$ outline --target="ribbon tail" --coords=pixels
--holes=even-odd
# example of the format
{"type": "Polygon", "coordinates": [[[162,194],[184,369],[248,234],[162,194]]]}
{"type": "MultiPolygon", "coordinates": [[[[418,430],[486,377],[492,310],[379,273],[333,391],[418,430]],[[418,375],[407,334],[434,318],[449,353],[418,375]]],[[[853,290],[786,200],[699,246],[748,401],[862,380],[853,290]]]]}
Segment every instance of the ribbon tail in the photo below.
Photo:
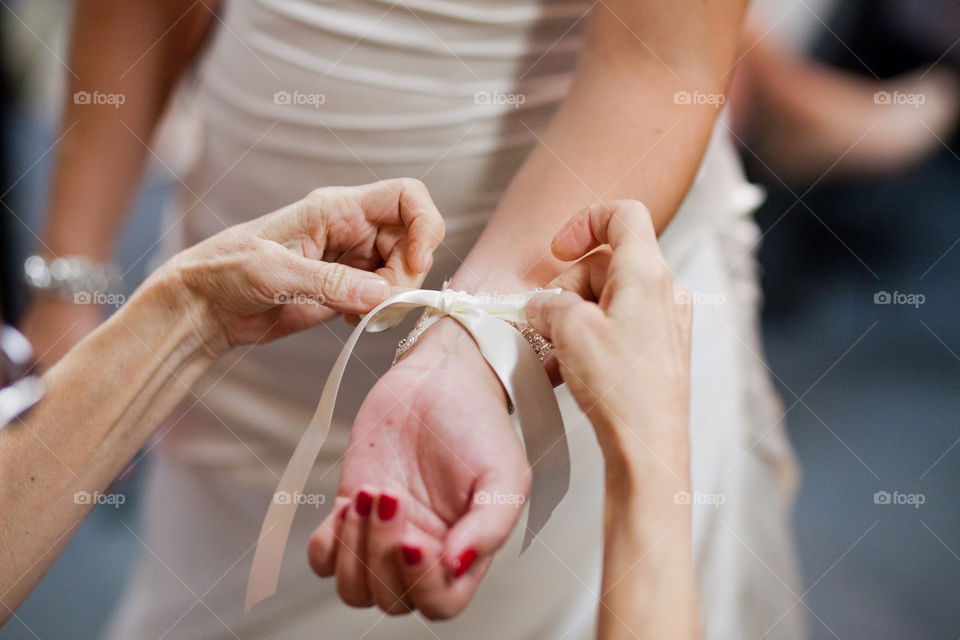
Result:
{"type": "MultiPolygon", "coordinates": [[[[378,314],[379,307],[364,317],[346,341],[326,381],[319,404],[311,421],[305,430],[279,482],[264,519],[250,571],[246,595],[245,612],[249,611],[254,604],[276,593],[283,556],[297,508],[296,493],[303,490],[328,434],[341,381],[353,349],[368,323],[378,314]],[[278,500],[278,496],[291,499],[278,500]]],[[[389,300],[380,307],[390,304],[389,300]]]]}
{"type": "Polygon", "coordinates": [[[562,418],[551,383],[539,359],[522,335],[509,324],[484,313],[471,312],[453,314],[455,318],[473,335],[484,357],[498,376],[515,406],[526,453],[533,472],[526,526],[521,552],[525,551],[545,525],[569,488],[570,470],[570,454],[562,418]],[[504,349],[504,345],[511,343],[513,348],[504,349]]]}

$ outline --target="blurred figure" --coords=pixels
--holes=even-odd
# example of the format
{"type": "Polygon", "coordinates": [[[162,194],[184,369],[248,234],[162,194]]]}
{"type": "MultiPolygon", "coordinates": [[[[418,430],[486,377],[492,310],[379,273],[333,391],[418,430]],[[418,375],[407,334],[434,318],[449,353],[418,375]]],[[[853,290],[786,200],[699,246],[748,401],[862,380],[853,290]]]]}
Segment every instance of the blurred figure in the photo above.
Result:
{"type": "MultiPolygon", "coordinates": [[[[955,66],[903,55],[897,61],[912,60],[913,66],[887,66],[888,74],[881,77],[833,67],[796,54],[765,36],[763,26],[755,24],[746,30],[738,73],[731,90],[732,128],[750,153],[760,157],[765,169],[791,184],[806,184],[826,174],[833,180],[854,174],[897,171],[926,157],[954,134],[960,112],[960,77],[955,66]]],[[[928,36],[960,32],[958,8],[954,3],[932,2],[911,4],[884,2],[869,7],[870,20],[863,29],[887,48],[894,36],[879,24],[882,15],[888,25],[912,25],[901,29],[901,37],[921,42],[932,51],[945,40],[928,36]],[[928,4],[926,14],[916,7],[928,4]]],[[[846,15],[854,3],[840,3],[846,15]]]]}
{"type": "MultiPolygon", "coordinates": [[[[764,183],[769,198],[756,216],[764,232],[760,255],[763,276],[765,347],[789,411],[786,418],[805,473],[794,523],[808,589],[804,597],[813,638],[857,637],[896,638],[952,637],[960,624],[954,601],[960,581],[952,552],[960,548],[960,520],[955,495],[960,476],[956,446],[957,360],[960,349],[960,303],[955,292],[960,270],[960,137],[951,121],[959,109],[950,94],[960,67],[960,4],[953,2],[880,2],[840,1],[833,12],[814,15],[806,1],[797,6],[819,32],[784,56],[794,65],[781,79],[771,78],[763,92],[788,94],[790,99],[739,103],[738,132],[749,174],[764,183]],[[919,510],[884,509],[873,502],[875,491],[923,492],[928,502],[919,510]],[[926,296],[920,307],[874,302],[883,291],[926,296]],[[780,146],[766,145],[757,132],[770,122],[791,130],[780,146]],[[832,156],[807,153],[812,146],[798,131],[832,150],[832,156]],[[878,89],[891,94],[889,105],[873,103],[878,89]],[[791,114],[809,127],[805,132],[790,123],[791,114]],[[885,156],[872,161],[863,150],[870,148],[885,156]],[[836,144],[818,123],[829,122],[836,144]]],[[[790,42],[779,35],[760,44],[790,42]]]]}

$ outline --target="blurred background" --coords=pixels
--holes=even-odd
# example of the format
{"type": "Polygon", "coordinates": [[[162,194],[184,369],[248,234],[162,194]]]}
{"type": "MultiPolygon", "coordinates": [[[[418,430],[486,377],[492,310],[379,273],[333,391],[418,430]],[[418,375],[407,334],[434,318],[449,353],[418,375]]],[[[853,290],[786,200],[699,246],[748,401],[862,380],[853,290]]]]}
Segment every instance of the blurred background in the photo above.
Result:
{"type": "MultiPolygon", "coordinates": [[[[804,474],[793,521],[805,581],[796,606],[805,608],[811,638],[960,638],[960,379],[960,139],[955,130],[960,111],[960,5],[955,0],[865,1],[763,0],[755,3],[731,89],[730,135],[735,136],[752,179],[766,188],[769,199],[756,215],[764,233],[760,249],[766,304],[763,319],[766,351],[804,474]]],[[[34,248],[42,221],[49,170],[56,143],[68,3],[52,0],[0,1],[0,110],[0,304],[5,318],[16,318],[22,307],[21,264],[34,248]]],[[[0,638],[96,638],[140,549],[136,532],[138,473],[120,480],[126,504],[98,506],[44,581],[0,633],[0,638]]],[[[128,294],[145,273],[172,177],[158,166],[149,175],[123,239],[119,257],[128,294]]]]}

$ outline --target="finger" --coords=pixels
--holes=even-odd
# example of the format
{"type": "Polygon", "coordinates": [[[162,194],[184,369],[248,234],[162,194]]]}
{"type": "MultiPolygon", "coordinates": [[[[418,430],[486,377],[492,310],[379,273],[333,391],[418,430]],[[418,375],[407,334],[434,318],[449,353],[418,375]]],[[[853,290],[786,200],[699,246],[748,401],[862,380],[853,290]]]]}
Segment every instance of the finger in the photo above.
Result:
{"type": "Polygon", "coordinates": [[[635,200],[617,200],[593,205],[579,212],[561,228],[554,237],[551,245],[554,255],[561,260],[575,260],[603,244],[609,244],[616,251],[619,247],[640,245],[659,253],[654,226],[649,212],[643,204],[635,200]]]}
{"type": "Polygon", "coordinates": [[[266,243],[263,248],[262,264],[253,266],[253,287],[259,285],[273,295],[275,303],[295,301],[301,296],[306,301],[314,301],[321,305],[346,313],[365,313],[390,296],[390,286],[381,276],[342,264],[323,262],[302,257],[276,244],[266,243]]]}
{"type": "Polygon", "coordinates": [[[544,336],[556,342],[555,338],[566,331],[566,327],[573,325],[585,308],[592,308],[588,313],[598,313],[602,315],[602,311],[594,303],[585,301],[576,293],[565,291],[559,294],[541,294],[532,299],[528,304],[525,311],[527,322],[538,332],[544,336]]]}
{"type": "MultiPolygon", "coordinates": [[[[453,525],[446,537],[443,563],[455,579],[471,573],[478,560],[490,558],[506,541],[519,520],[529,489],[531,475],[529,471],[520,476],[525,479],[523,485],[519,487],[517,481],[512,475],[500,474],[481,478],[476,485],[468,511],[453,525]]],[[[504,468],[515,469],[513,465],[507,464],[504,468]]]]}
{"type": "Polygon", "coordinates": [[[443,545],[433,537],[413,527],[409,527],[397,552],[396,552],[407,594],[413,605],[425,618],[432,620],[441,620],[450,618],[461,612],[469,603],[479,583],[479,579],[488,568],[491,561],[489,557],[476,562],[473,571],[476,575],[467,575],[455,580],[444,565],[442,559],[443,545]]]}
{"type": "MultiPolygon", "coordinates": [[[[385,263],[375,273],[392,285],[417,288],[421,284],[426,274],[415,270],[407,263],[406,252],[407,243],[405,239],[398,242],[393,251],[387,254],[385,263]]],[[[428,259],[432,263],[432,256],[428,259]]]]}
{"type": "Polygon", "coordinates": [[[349,498],[339,497],[335,499],[334,507],[325,519],[315,530],[308,540],[307,550],[309,563],[314,572],[321,577],[329,577],[335,574],[335,567],[336,551],[338,547],[338,539],[341,535],[341,526],[351,505],[349,498]]]}
{"type": "Polygon", "coordinates": [[[404,597],[406,591],[401,574],[401,567],[397,560],[396,550],[401,546],[406,523],[405,510],[401,500],[391,493],[381,493],[376,499],[369,522],[369,534],[367,542],[367,559],[368,581],[375,604],[389,615],[397,615],[412,612],[412,602],[404,597]]]}
{"type": "Polygon", "coordinates": [[[369,221],[378,225],[401,224],[407,229],[408,241],[406,249],[407,260],[412,268],[421,274],[430,269],[430,257],[445,236],[445,226],[443,220],[426,187],[420,180],[409,178],[399,178],[375,183],[361,187],[364,191],[362,202],[369,221]]]}
{"type": "Polygon", "coordinates": [[[373,604],[372,594],[367,581],[366,556],[366,547],[369,519],[372,508],[373,490],[368,487],[359,490],[352,500],[351,508],[347,510],[346,520],[342,524],[335,563],[338,593],[343,601],[350,606],[359,607],[367,607],[373,604]]]}
{"type": "Polygon", "coordinates": [[[611,252],[609,248],[603,247],[580,260],[553,280],[546,288],[560,288],[574,293],[584,299],[594,301],[598,300],[605,284],[611,258],[611,252]]]}

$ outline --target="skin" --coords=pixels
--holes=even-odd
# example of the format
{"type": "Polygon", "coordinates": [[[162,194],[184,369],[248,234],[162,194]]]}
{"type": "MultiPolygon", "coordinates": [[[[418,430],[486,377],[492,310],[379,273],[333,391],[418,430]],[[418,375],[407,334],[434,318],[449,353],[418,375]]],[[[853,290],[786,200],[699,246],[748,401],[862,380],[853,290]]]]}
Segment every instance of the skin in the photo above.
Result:
{"type": "MultiPolygon", "coordinates": [[[[115,243],[149,155],[144,143],[150,140],[176,82],[200,50],[212,23],[216,0],[165,0],[153,2],[118,3],[107,0],[78,0],[73,3],[72,35],[67,64],[70,70],[63,108],[62,137],[57,146],[45,228],[36,250],[50,256],[82,255],[100,262],[112,260],[115,243]],[[122,94],[127,98],[123,105],[74,104],[74,92],[95,90],[105,94],[122,94]]],[[[101,310],[93,305],[75,305],[51,296],[34,298],[25,311],[21,329],[35,347],[42,367],[49,367],[104,319],[101,310]]]]}
{"type": "MultiPolygon", "coordinates": [[[[456,289],[512,292],[545,285],[566,267],[549,252],[550,239],[575,210],[611,198],[639,197],[649,205],[656,230],[664,229],[691,185],[719,110],[710,104],[677,104],[673,96],[680,91],[721,94],[728,82],[747,0],[654,0],[608,0],[596,5],[586,20],[586,39],[569,93],[503,197],[489,224],[451,283],[456,289]]],[[[400,542],[389,530],[371,532],[367,522],[347,519],[345,536],[325,536],[321,527],[309,546],[309,560],[322,576],[334,571],[343,600],[363,607],[374,603],[391,613],[414,606],[433,618],[449,617],[465,608],[490,563],[492,553],[503,544],[518,521],[519,511],[511,506],[473,504],[471,493],[484,489],[526,494],[530,483],[529,469],[507,414],[504,392],[469,336],[452,321],[441,321],[424,334],[415,348],[374,386],[358,416],[340,477],[339,500],[346,503],[365,488],[377,494],[389,489],[411,501],[406,520],[440,561],[414,585],[392,564],[339,560],[338,547],[348,543],[361,559],[400,542]],[[436,389],[450,389],[460,401],[435,402],[436,389]],[[464,559],[477,556],[466,571],[464,559]]],[[[80,109],[67,105],[43,250],[53,255],[79,254],[104,259],[111,254],[127,204],[147,153],[144,147],[179,75],[196,54],[211,23],[211,2],[193,6],[190,0],[145,0],[125,9],[111,0],[80,0],[76,6],[70,64],[82,78],[71,85],[125,93],[127,100],[119,109],[109,106],[80,109]],[[74,233],[82,225],[92,231],[74,233]]],[[[37,299],[28,311],[25,331],[48,363],[98,321],[90,309],[37,299]]]]}
{"type": "MultiPolygon", "coordinates": [[[[588,18],[587,39],[569,96],[512,183],[477,244],[451,282],[453,289],[511,293],[546,285],[567,268],[550,250],[550,240],[576,210],[609,197],[640,197],[648,204],[654,228],[659,232],[666,226],[693,180],[718,112],[710,105],[677,105],[673,97],[677,91],[723,93],[734,58],[745,2],[623,2],[600,4],[588,18]]],[[[341,471],[338,499],[346,504],[363,491],[409,500],[405,526],[423,554],[419,570],[410,573],[398,558],[404,541],[397,527],[374,529],[370,518],[349,518],[341,523],[334,512],[316,529],[307,551],[312,566],[320,576],[335,576],[342,599],[353,606],[376,606],[393,615],[416,607],[428,619],[448,618],[466,607],[490,564],[494,552],[505,542],[521,515],[512,505],[476,504],[471,496],[480,490],[526,495],[531,476],[508,414],[503,389],[468,334],[450,319],[435,323],[369,393],[356,419],[341,471]],[[396,550],[393,562],[370,559],[383,548],[396,550]],[[437,389],[456,394],[449,402],[437,401],[437,389]]]]}
{"type": "Polygon", "coordinates": [[[592,253],[552,283],[569,291],[560,295],[534,298],[527,310],[529,324],[553,341],[561,376],[594,428],[605,459],[604,560],[597,636],[602,640],[629,638],[700,639],[699,613],[692,553],[691,506],[673,497],[679,492],[690,492],[688,418],[689,414],[691,307],[681,287],[672,284],[670,273],[658,248],[650,215],[642,204],[634,201],[617,201],[594,206],[575,216],[553,240],[553,255],[564,260],[574,260],[606,243],[612,251],[592,253]]]}
{"type": "Polygon", "coordinates": [[[90,501],[78,504],[74,497],[77,491],[103,492],[205,370],[232,347],[269,341],[326,321],[338,313],[364,313],[389,296],[389,285],[419,286],[432,262],[432,253],[443,237],[443,221],[421,182],[401,179],[357,187],[333,187],[314,191],[304,199],[266,216],[228,229],[179,254],[158,269],[112,317],[82,341],[43,376],[48,393],[30,414],[0,430],[0,625],[8,619],[46,572],[91,508],[90,501]],[[311,302],[276,304],[278,294],[295,299],[324,300],[325,307],[311,302]]]}
{"type": "Polygon", "coordinates": [[[808,185],[814,181],[845,178],[850,176],[891,173],[909,167],[940,148],[941,140],[950,140],[960,121],[960,82],[955,71],[938,68],[917,70],[887,79],[878,80],[839,70],[796,55],[760,36],[760,31],[755,29],[744,36],[745,47],[732,91],[732,119],[734,131],[750,154],[755,154],[776,179],[792,187],[808,185]],[[922,104],[877,104],[875,94],[882,91],[923,97],[922,104]]]}
{"type": "MultiPolygon", "coordinates": [[[[659,248],[651,216],[640,202],[625,200],[594,205],[576,215],[555,235],[551,251],[559,261],[578,261],[549,284],[566,290],[563,294],[536,297],[525,310],[531,326],[552,340],[559,374],[592,424],[605,459],[604,558],[597,637],[602,640],[673,638],[679,640],[695,640],[701,638],[696,584],[692,557],[691,506],[674,498],[678,492],[690,492],[688,416],[689,410],[692,306],[685,291],[674,284],[659,248]]],[[[378,494],[375,485],[364,486],[351,499],[339,498],[332,519],[314,535],[337,541],[354,552],[366,549],[366,562],[382,576],[396,568],[398,580],[416,585],[397,598],[390,613],[400,613],[419,605],[418,598],[451,588],[431,567],[442,560],[442,549],[416,525],[419,498],[404,498],[393,488],[378,494]]],[[[337,575],[354,570],[338,552],[335,565],[313,565],[318,572],[337,575]]],[[[403,587],[383,581],[369,596],[403,587]]]]}

